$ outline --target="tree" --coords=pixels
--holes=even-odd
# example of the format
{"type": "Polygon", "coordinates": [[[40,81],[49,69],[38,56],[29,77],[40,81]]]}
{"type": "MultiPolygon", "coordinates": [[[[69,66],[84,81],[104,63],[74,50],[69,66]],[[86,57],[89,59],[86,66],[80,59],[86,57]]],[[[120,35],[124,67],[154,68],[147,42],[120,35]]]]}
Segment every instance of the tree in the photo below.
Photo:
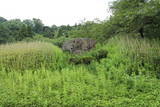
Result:
{"type": "Polygon", "coordinates": [[[34,29],[33,27],[35,33],[42,33],[43,31],[43,29],[44,25],[40,19],[33,18],[34,25],[34,29]]]}
{"type": "Polygon", "coordinates": [[[44,26],[43,29],[43,33],[44,37],[53,38],[54,37],[54,33],[53,33],[51,28],[48,26],[44,26]]]}
{"type": "Polygon", "coordinates": [[[26,20],[23,20],[24,25],[25,24],[33,30],[35,26],[34,21],[29,19],[24,19],[26,20]]]}
{"type": "Polygon", "coordinates": [[[19,38],[16,39],[19,41],[20,41],[26,38],[32,38],[34,33],[33,32],[30,26],[26,26],[25,23],[20,29],[19,34],[19,38]]]}
{"type": "Polygon", "coordinates": [[[28,26],[22,22],[20,21],[22,20],[16,19],[12,20],[10,20],[3,23],[3,26],[9,30],[10,34],[11,37],[15,39],[13,40],[20,41],[27,37],[32,37],[33,35],[32,29],[28,26]]]}
{"type": "Polygon", "coordinates": [[[64,25],[57,27],[55,33],[57,38],[58,37],[62,37],[60,36],[68,37],[68,35],[69,37],[68,32],[71,31],[72,27],[69,25],[65,26],[67,25],[64,25]]]}
{"type": "Polygon", "coordinates": [[[0,44],[14,41],[14,37],[13,39],[12,35],[10,35],[11,33],[9,29],[5,26],[2,24],[0,24],[0,44]]]}
{"type": "Polygon", "coordinates": [[[140,33],[141,37],[147,36],[145,37],[147,37],[152,34],[153,37],[153,33],[152,29],[154,29],[155,33],[159,31],[157,26],[159,26],[160,25],[158,19],[159,21],[160,15],[159,17],[160,8],[160,4],[159,0],[119,0],[114,2],[111,8],[113,13],[113,18],[112,16],[113,23],[117,26],[122,30],[129,33],[130,32],[134,32],[136,31],[140,33]]]}

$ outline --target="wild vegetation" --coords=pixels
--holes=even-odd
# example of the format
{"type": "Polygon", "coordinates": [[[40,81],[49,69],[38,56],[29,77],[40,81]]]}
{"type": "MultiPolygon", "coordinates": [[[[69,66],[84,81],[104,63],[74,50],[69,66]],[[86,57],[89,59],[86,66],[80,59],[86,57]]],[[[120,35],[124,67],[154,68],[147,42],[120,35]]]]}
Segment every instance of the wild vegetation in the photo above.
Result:
{"type": "MultiPolygon", "coordinates": [[[[51,70],[46,67],[40,69],[32,70],[25,68],[26,70],[22,72],[7,72],[4,68],[0,73],[1,77],[0,81],[1,85],[0,93],[0,102],[3,107],[10,106],[45,106],[76,106],[80,107],[85,106],[105,106],[124,106],[128,107],[137,106],[155,106],[155,107],[160,105],[159,92],[160,87],[159,80],[159,63],[155,62],[159,60],[160,56],[159,57],[160,47],[159,42],[146,40],[141,40],[133,38],[127,37],[117,37],[109,40],[107,44],[102,45],[98,44],[95,49],[85,54],[83,57],[88,56],[92,56],[98,50],[108,50],[107,58],[100,59],[101,62],[93,61],[88,65],[83,64],[75,65],[70,64],[64,66],[63,62],[68,60],[64,59],[57,59],[57,62],[61,60],[61,63],[54,63],[53,66],[59,64],[63,64],[63,68],[51,70]],[[137,47],[139,47],[137,51],[137,47]]],[[[12,66],[12,69],[15,69],[15,66],[12,66]]],[[[37,59],[32,59],[39,61],[38,57],[37,59]]],[[[50,50],[45,54],[50,53],[50,50]]],[[[61,51],[59,55],[62,56],[61,51]]],[[[27,67],[27,64],[23,65],[27,67]]],[[[40,48],[43,50],[45,48],[40,48]]],[[[46,61],[44,59],[42,62],[46,61]]],[[[14,63],[19,63],[18,61],[14,63]]],[[[58,49],[53,50],[57,51],[58,49]]]]}
{"type": "Polygon", "coordinates": [[[72,26],[51,26],[53,27],[44,26],[41,20],[37,19],[20,21],[21,20],[7,20],[1,17],[0,20],[0,97],[0,107],[159,107],[160,105],[160,40],[160,24],[158,21],[160,18],[160,4],[159,0],[118,0],[112,3],[111,9],[113,13],[109,20],[103,21],[89,21],[72,26]],[[63,51],[61,49],[63,42],[78,37],[94,38],[97,42],[96,47],[89,51],[78,55],[63,51]]]}

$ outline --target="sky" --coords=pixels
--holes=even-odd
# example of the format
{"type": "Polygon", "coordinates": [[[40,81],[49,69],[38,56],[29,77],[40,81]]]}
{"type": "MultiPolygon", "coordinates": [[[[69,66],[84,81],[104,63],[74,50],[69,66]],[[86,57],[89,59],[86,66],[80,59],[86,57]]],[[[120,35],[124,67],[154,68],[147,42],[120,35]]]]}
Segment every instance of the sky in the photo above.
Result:
{"type": "Polygon", "coordinates": [[[114,0],[1,0],[0,3],[0,16],[5,18],[9,20],[12,19],[22,19],[20,20],[28,19],[37,18],[41,19],[44,24],[50,26],[55,24],[56,25],[74,25],[75,23],[79,23],[83,20],[93,20],[97,18],[101,20],[104,20],[108,18],[111,14],[108,9],[108,3],[114,0]]]}

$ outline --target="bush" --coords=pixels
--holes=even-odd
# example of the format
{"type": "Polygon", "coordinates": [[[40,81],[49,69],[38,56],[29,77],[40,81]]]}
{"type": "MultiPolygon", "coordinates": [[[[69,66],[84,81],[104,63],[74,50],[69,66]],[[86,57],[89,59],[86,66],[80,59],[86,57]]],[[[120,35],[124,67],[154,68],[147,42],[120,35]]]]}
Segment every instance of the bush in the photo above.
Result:
{"type": "Polygon", "coordinates": [[[69,58],[69,62],[75,64],[76,65],[80,64],[84,64],[88,65],[92,63],[90,62],[96,61],[100,62],[101,59],[106,58],[107,58],[108,52],[107,50],[103,49],[97,49],[99,50],[95,49],[93,50],[89,51],[91,52],[84,53],[78,56],[79,55],[72,55],[70,59],[69,58]]]}

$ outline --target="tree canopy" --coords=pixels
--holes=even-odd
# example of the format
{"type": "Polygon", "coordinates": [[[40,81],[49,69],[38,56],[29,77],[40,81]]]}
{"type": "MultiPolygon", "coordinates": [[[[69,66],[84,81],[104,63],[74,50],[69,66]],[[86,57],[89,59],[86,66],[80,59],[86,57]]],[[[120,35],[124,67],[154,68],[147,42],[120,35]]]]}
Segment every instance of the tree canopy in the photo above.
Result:
{"type": "Polygon", "coordinates": [[[47,26],[43,24],[43,22],[39,19],[34,18],[32,19],[27,19],[22,21],[19,19],[8,20],[2,17],[0,17],[0,43],[4,43],[17,41],[21,41],[27,38],[28,38],[32,39],[35,35],[39,34],[46,38],[53,39],[61,37],[69,38],[80,37],[87,37],[94,38],[100,41],[102,41],[120,33],[133,33],[144,38],[144,37],[155,38],[160,37],[160,4],[159,0],[115,0],[110,7],[112,14],[109,20],[100,21],[96,20],[90,21],[82,21],[81,23],[73,25],[74,26],[66,25],[57,26],[55,25],[51,26],[47,26]]]}

